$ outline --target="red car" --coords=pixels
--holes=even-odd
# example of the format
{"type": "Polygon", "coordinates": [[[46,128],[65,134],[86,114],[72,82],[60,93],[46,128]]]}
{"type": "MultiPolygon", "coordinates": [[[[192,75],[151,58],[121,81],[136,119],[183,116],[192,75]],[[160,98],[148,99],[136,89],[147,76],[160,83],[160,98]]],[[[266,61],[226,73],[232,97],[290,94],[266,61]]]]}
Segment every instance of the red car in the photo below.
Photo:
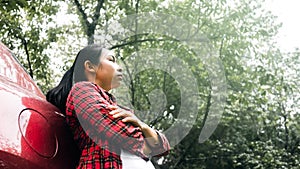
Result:
{"type": "Polygon", "coordinates": [[[7,169],[70,169],[75,168],[78,158],[78,151],[66,124],[64,115],[60,113],[56,107],[46,101],[45,96],[13,55],[11,51],[2,43],[0,41],[0,104],[1,108],[0,113],[0,168],[7,169]]]}

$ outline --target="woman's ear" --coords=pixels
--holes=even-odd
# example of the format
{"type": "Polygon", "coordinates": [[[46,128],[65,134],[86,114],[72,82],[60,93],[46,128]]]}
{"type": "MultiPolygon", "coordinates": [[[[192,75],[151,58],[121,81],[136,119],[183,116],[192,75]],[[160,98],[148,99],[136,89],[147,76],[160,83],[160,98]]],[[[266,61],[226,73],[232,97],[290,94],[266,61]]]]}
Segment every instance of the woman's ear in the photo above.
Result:
{"type": "Polygon", "coordinates": [[[96,73],[96,70],[94,65],[88,60],[84,62],[84,66],[85,70],[92,73],[96,73]]]}

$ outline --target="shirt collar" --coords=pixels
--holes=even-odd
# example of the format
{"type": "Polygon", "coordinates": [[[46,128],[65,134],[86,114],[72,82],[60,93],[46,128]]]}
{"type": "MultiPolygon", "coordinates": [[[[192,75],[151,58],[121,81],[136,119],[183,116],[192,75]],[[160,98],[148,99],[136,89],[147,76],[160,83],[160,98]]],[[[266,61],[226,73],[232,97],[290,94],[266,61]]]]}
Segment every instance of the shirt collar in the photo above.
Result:
{"type": "Polygon", "coordinates": [[[113,103],[116,103],[116,98],[110,93],[95,83],[93,83],[97,88],[101,96],[106,100],[113,103]]]}

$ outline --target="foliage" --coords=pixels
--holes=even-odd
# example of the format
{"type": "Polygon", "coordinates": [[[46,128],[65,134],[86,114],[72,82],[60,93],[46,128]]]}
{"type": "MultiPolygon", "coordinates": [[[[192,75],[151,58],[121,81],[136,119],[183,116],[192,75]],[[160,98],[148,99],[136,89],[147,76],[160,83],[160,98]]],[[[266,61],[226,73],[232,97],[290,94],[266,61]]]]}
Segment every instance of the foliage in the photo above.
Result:
{"type": "Polygon", "coordinates": [[[53,20],[52,16],[57,12],[58,8],[58,4],[56,4],[56,1],[32,1],[18,0],[16,1],[1,1],[1,20],[0,24],[1,28],[0,32],[1,36],[0,40],[10,48],[16,53],[18,58],[25,68],[42,89],[45,92],[48,88],[47,84],[53,83],[53,79],[51,79],[51,70],[49,67],[50,59],[47,50],[55,39],[57,29],[55,27],[47,26],[53,24],[53,20]]]}
{"type": "MultiPolygon", "coordinates": [[[[198,0],[166,1],[162,0],[146,1],[133,0],[115,1],[90,0],[86,1],[72,0],[66,2],[52,1],[1,1],[0,12],[4,19],[0,21],[2,41],[17,51],[20,60],[28,70],[32,69],[33,77],[45,91],[50,85],[54,85],[55,80],[50,78],[51,70],[49,66],[50,58],[58,55],[63,64],[55,68],[66,71],[79,49],[89,43],[101,43],[115,50],[127,78],[123,80],[127,87],[118,89],[119,101],[127,106],[147,113],[138,115],[149,124],[160,130],[165,130],[177,121],[181,106],[181,88],[174,77],[160,69],[151,69],[138,72],[145,64],[151,64],[151,59],[147,62],[139,62],[137,57],[139,52],[151,49],[159,49],[181,60],[183,64],[188,66],[197,82],[198,90],[199,111],[197,118],[187,114],[189,119],[196,119],[190,132],[179,144],[175,146],[167,157],[160,159],[153,159],[154,164],[159,168],[197,169],[214,168],[298,168],[300,153],[299,145],[300,141],[299,114],[299,49],[293,52],[285,53],[279,50],[274,39],[281,24],[276,22],[276,16],[269,12],[264,10],[264,1],[237,0],[228,2],[224,0],[198,0]],[[132,14],[139,14],[144,12],[160,12],[179,17],[192,23],[199,33],[207,36],[215,53],[222,63],[226,77],[227,89],[226,105],[221,120],[212,136],[203,143],[198,143],[199,135],[211,108],[212,90],[209,68],[192,48],[174,37],[167,35],[146,33],[138,34],[137,27],[142,25],[142,21],[135,23],[132,30],[127,30],[133,35],[124,39],[118,39],[119,30],[115,28],[113,22],[132,14]],[[59,25],[54,21],[53,16],[58,10],[58,5],[61,7],[69,3],[66,15],[73,19],[68,23],[59,25]],[[160,109],[150,109],[156,104],[161,105],[160,109]],[[25,60],[22,56],[29,56],[30,63],[25,60]]],[[[184,25],[172,25],[173,30],[185,29],[184,25]]],[[[170,70],[177,66],[170,64],[165,69],[170,70]]],[[[187,99],[192,105],[195,101],[187,99]]],[[[152,53],[158,56],[163,53],[152,53]]],[[[171,59],[166,61],[172,63],[171,59]]]]}

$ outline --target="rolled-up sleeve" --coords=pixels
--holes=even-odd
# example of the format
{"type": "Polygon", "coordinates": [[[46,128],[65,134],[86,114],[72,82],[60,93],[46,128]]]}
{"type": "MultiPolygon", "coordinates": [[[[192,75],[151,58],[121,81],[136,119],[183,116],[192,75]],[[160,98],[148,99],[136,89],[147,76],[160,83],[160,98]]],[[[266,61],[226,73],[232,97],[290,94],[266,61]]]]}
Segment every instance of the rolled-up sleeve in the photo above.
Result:
{"type": "Polygon", "coordinates": [[[151,156],[155,156],[158,157],[164,156],[168,154],[170,150],[170,145],[168,140],[164,134],[156,130],[156,132],[158,135],[159,140],[160,142],[158,146],[152,147],[151,146],[152,153],[151,151],[151,156]]]}

